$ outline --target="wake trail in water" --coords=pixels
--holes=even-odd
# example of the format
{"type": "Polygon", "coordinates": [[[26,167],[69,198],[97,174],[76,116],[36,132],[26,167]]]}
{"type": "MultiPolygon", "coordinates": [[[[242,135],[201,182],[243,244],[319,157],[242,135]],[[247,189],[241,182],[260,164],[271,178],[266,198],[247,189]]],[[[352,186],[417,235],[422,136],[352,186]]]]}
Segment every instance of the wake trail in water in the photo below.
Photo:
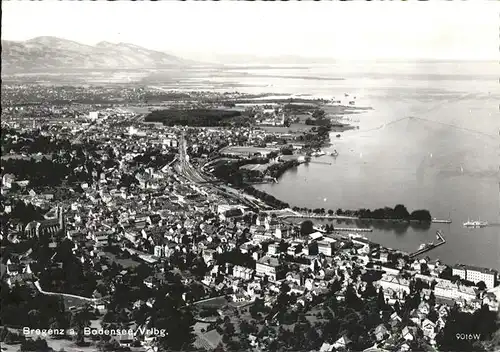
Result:
{"type": "Polygon", "coordinates": [[[466,132],[477,134],[487,137],[492,138],[497,138],[497,136],[495,135],[472,129],[456,125],[442,122],[434,121],[429,119],[418,117],[409,116],[392,121],[381,125],[376,127],[365,130],[360,130],[359,133],[370,132],[380,130],[386,127],[403,121],[409,119],[414,119],[424,121],[430,123],[448,127],[466,132]]]}
{"type": "Polygon", "coordinates": [[[487,133],[472,129],[452,124],[441,122],[419,117],[414,117],[414,119],[425,121],[430,123],[442,125],[448,127],[472,133],[474,133],[489,137],[494,138],[497,136],[495,135],[489,134],[487,133]]]}
{"type": "MultiPolygon", "coordinates": [[[[431,120],[426,118],[420,117],[409,116],[401,118],[395,120],[367,130],[359,130],[360,133],[373,131],[380,130],[386,127],[403,121],[409,119],[416,119],[434,124],[436,124],[471,133],[475,133],[481,135],[492,138],[498,137],[495,135],[472,129],[452,124],[441,122],[431,120]]],[[[467,93],[455,98],[439,102],[427,109],[421,113],[428,113],[440,107],[444,104],[455,102],[471,97],[475,97],[477,95],[472,93],[467,93]]]]}
{"type": "Polygon", "coordinates": [[[359,132],[369,132],[379,130],[391,125],[401,122],[408,119],[410,119],[413,117],[404,117],[381,125],[377,127],[372,128],[367,130],[363,130],[359,132]]]}

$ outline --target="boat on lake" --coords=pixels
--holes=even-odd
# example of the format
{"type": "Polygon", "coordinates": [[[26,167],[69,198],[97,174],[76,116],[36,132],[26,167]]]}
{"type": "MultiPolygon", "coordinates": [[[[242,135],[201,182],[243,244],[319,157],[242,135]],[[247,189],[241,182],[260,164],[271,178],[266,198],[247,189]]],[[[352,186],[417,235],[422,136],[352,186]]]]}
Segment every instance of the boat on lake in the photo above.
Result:
{"type": "Polygon", "coordinates": [[[418,249],[418,250],[422,250],[433,246],[435,244],[432,242],[428,242],[430,243],[421,244],[418,249]]]}
{"type": "Polygon", "coordinates": [[[320,151],[316,151],[312,153],[311,154],[311,155],[317,157],[322,156],[326,154],[324,151],[318,150],[320,151]]]}
{"type": "Polygon", "coordinates": [[[464,222],[463,226],[469,228],[482,228],[488,226],[488,224],[486,221],[476,220],[469,220],[466,222],[464,222]]]}

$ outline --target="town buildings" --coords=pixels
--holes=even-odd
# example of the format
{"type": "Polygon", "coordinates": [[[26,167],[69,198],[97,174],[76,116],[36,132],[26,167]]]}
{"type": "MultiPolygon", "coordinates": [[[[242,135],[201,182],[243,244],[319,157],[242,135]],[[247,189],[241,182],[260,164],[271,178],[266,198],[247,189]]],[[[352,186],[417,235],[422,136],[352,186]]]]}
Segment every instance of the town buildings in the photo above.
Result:
{"type": "Polygon", "coordinates": [[[454,284],[447,280],[443,280],[438,282],[434,288],[435,295],[441,297],[457,300],[461,299],[468,300],[472,300],[476,298],[476,291],[473,287],[469,287],[461,285],[456,283],[454,284]]]}
{"type": "MultiPolygon", "coordinates": [[[[43,269],[46,273],[59,272],[64,264],[56,254],[62,243],[69,241],[70,252],[91,278],[97,278],[95,290],[103,297],[113,296],[118,285],[126,285],[134,295],[145,295],[119,312],[125,323],[133,323],[133,317],[158,308],[155,298],[160,289],[169,288],[169,295],[179,294],[182,306],[191,307],[198,301],[223,300],[212,320],[228,317],[235,325],[239,316],[247,316],[249,308],[238,309],[262,300],[263,310],[252,317],[261,332],[262,327],[280,323],[276,309],[284,309],[287,315],[307,313],[314,307],[316,313],[329,314],[323,303],[332,296],[336,302],[343,302],[350,287],[363,304],[368,285],[367,278],[376,277],[372,284],[383,292],[389,306],[381,315],[382,322],[366,334],[383,346],[393,340],[398,347],[408,346],[421,335],[430,343],[435,342],[436,334],[446,325],[447,303],[429,304],[431,291],[438,301],[457,303],[463,311],[475,311],[484,303],[493,311],[498,310],[498,295],[440,277],[446,265],[425,259],[412,260],[405,258],[404,253],[387,249],[378,250],[380,246],[360,236],[344,237],[335,232],[327,235],[321,230],[303,237],[298,226],[264,209],[257,209],[243,201],[240,190],[232,189],[232,197],[221,187],[194,180],[181,168],[189,162],[198,171],[211,168],[209,154],[222,155],[240,158],[273,156],[281,150],[276,147],[256,147],[257,140],[266,144],[267,133],[244,127],[229,129],[194,129],[189,132],[190,160],[180,160],[179,145],[182,129],[137,122],[137,115],[114,111],[99,111],[99,129],[70,120],[67,124],[56,121],[49,124],[45,133],[53,139],[69,139],[79,145],[87,143],[91,152],[84,149],[81,161],[76,157],[80,150],[62,151],[61,163],[73,165],[78,175],[64,185],[70,190],[67,195],[46,196],[49,192],[37,192],[27,183],[22,192],[15,193],[12,189],[17,177],[9,172],[3,175],[3,193],[15,207],[14,200],[57,209],[48,219],[23,223],[9,222],[8,231],[1,234],[14,246],[29,240],[48,239],[49,266],[43,269]],[[400,307],[417,294],[421,302],[406,317],[393,311],[397,303],[400,307]],[[291,302],[284,307],[276,307],[285,294],[291,302]],[[417,281],[426,286],[417,293],[411,291],[417,281]]],[[[28,285],[41,275],[40,269],[29,263],[38,251],[26,254],[10,253],[4,273],[7,286],[28,285]]],[[[458,265],[452,269],[454,275],[474,283],[484,281],[487,288],[496,286],[495,271],[458,265]]],[[[213,329],[205,332],[197,331],[197,345],[211,350],[224,342],[219,331],[213,329]]],[[[322,350],[350,348],[354,342],[341,333],[320,344],[322,350]]],[[[272,335],[252,334],[251,343],[263,351],[268,350],[272,335]]],[[[71,114],[59,109],[57,114],[71,114]]]]}
{"type": "Polygon", "coordinates": [[[498,272],[495,270],[485,268],[481,268],[468,265],[459,265],[452,266],[452,274],[458,276],[462,279],[470,281],[476,283],[483,281],[487,288],[492,288],[495,286],[498,279],[498,272]]]}
{"type": "Polygon", "coordinates": [[[282,270],[282,265],[278,258],[273,257],[269,256],[264,256],[257,261],[255,271],[257,276],[266,277],[271,281],[279,280],[285,276],[282,270]]]}

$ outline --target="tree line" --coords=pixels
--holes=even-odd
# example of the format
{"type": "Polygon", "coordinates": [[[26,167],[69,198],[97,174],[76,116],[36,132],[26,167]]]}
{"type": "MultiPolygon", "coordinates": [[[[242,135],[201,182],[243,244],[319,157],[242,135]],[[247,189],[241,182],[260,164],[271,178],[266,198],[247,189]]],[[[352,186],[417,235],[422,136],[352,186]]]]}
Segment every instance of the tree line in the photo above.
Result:
{"type": "Polygon", "coordinates": [[[298,166],[299,164],[297,160],[292,160],[281,163],[278,163],[270,166],[266,171],[269,175],[270,176],[274,178],[278,178],[284,174],[285,172],[291,168],[298,166]]]}
{"type": "Polygon", "coordinates": [[[424,209],[419,210],[415,210],[410,213],[404,205],[399,204],[392,208],[390,207],[378,208],[374,210],[364,209],[360,209],[354,212],[355,216],[364,219],[390,219],[410,221],[410,220],[417,221],[426,221],[430,222],[432,219],[431,215],[429,211],[424,209]]]}
{"type": "Polygon", "coordinates": [[[200,127],[204,126],[209,127],[226,126],[230,126],[233,119],[241,116],[243,114],[239,111],[234,111],[211,109],[191,109],[187,110],[177,109],[169,109],[165,110],[156,110],[152,112],[145,117],[145,121],[150,122],[161,122],[167,126],[173,126],[178,125],[200,127]]]}
{"type": "Polygon", "coordinates": [[[311,209],[304,207],[298,207],[294,206],[292,210],[316,214],[318,215],[341,216],[357,217],[361,219],[392,220],[417,221],[428,222],[432,221],[432,217],[429,211],[424,209],[414,211],[410,213],[404,205],[398,204],[393,208],[389,207],[379,208],[372,210],[363,208],[358,210],[344,210],[340,208],[335,211],[331,209],[319,208],[311,209]]]}
{"type": "Polygon", "coordinates": [[[260,199],[266,203],[273,207],[282,209],[290,207],[289,206],[289,204],[284,202],[265,192],[258,190],[252,186],[248,186],[244,189],[246,193],[247,193],[260,199]]]}

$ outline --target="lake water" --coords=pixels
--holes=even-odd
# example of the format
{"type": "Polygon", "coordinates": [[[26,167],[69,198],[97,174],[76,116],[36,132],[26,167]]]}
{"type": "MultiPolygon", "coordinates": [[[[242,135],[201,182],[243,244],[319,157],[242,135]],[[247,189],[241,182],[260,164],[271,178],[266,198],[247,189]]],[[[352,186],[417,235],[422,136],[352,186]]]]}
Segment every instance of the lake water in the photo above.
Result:
{"type": "Polygon", "coordinates": [[[436,229],[441,229],[447,240],[446,244],[428,253],[429,257],[438,258],[450,264],[459,262],[500,269],[500,136],[500,92],[498,63],[457,62],[453,63],[425,63],[343,62],[338,64],[309,66],[301,65],[252,68],[244,67],[225,69],[200,69],[187,72],[164,71],[145,76],[142,83],[163,87],[167,89],[235,91],[250,93],[280,93],[342,99],[345,93],[356,97],[356,105],[374,108],[369,111],[351,116],[359,126],[359,130],[344,132],[339,140],[332,134],[333,145],[329,150],[337,149],[339,157],[322,156],[319,160],[333,163],[329,165],[311,163],[286,172],[276,184],[259,185],[259,188],[292,205],[314,208],[343,209],[373,208],[403,204],[411,211],[417,209],[429,209],[433,217],[453,219],[453,224],[433,224],[429,230],[385,228],[375,230],[365,236],[385,246],[410,251],[416,250],[420,244],[435,240],[436,229]],[[464,229],[462,225],[468,218],[485,220],[491,223],[490,227],[472,230],[464,229]]]}
{"type": "Polygon", "coordinates": [[[376,229],[366,236],[388,247],[414,251],[422,243],[434,241],[436,229],[441,229],[448,243],[428,253],[430,257],[438,258],[450,264],[458,262],[500,269],[500,191],[499,187],[500,143],[500,97],[498,63],[367,63],[343,64],[310,67],[245,69],[213,72],[206,77],[213,88],[255,93],[267,92],[314,95],[319,97],[342,98],[347,93],[356,97],[357,105],[370,107],[374,109],[352,117],[359,122],[360,130],[345,132],[340,139],[332,136],[333,147],[340,153],[338,157],[323,156],[319,160],[332,162],[332,165],[316,164],[303,165],[284,174],[277,184],[260,185],[259,188],[292,205],[315,208],[338,209],[373,208],[403,204],[411,211],[422,208],[429,209],[434,217],[445,219],[451,216],[453,224],[433,224],[429,230],[376,229]],[[490,227],[472,230],[464,229],[461,224],[469,218],[485,220],[491,223],[490,227]]]}

